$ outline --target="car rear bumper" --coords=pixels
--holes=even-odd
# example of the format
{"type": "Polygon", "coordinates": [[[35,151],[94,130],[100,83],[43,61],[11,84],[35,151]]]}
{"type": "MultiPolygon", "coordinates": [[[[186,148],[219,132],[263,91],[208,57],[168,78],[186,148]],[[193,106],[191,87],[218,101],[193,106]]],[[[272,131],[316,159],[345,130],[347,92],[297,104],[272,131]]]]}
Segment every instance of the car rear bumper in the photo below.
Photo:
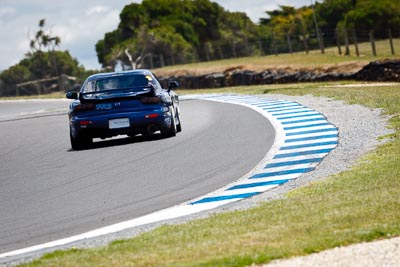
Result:
{"type": "Polygon", "coordinates": [[[84,136],[95,138],[106,138],[124,134],[129,135],[151,132],[171,127],[171,111],[165,112],[161,110],[149,112],[131,112],[115,114],[109,114],[97,116],[70,116],[70,124],[71,134],[73,137],[84,136]],[[114,120],[119,120],[125,123],[116,126],[109,123],[114,120]],[[124,124],[129,120],[129,125],[124,124]],[[116,127],[118,128],[111,128],[116,127]]]}

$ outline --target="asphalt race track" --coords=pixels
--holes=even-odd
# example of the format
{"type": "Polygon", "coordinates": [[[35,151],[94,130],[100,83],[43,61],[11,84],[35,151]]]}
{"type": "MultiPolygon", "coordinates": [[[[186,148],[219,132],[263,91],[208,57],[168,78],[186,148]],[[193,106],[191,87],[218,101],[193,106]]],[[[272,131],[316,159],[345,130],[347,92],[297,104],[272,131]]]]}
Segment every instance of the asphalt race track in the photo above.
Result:
{"type": "Polygon", "coordinates": [[[273,142],[275,133],[273,128],[265,118],[257,112],[242,106],[208,101],[190,100],[181,102],[183,132],[173,138],[161,139],[158,135],[150,139],[141,137],[116,139],[103,141],[98,139],[92,149],[77,151],[70,150],[67,116],[64,112],[54,112],[49,116],[44,112],[35,112],[42,109],[45,102],[47,110],[63,108],[69,103],[65,101],[44,102],[38,101],[16,102],[0,102],[0,254],[6,252],[74,235],[98,228],[134,218],[188,201],[224,186],[248,173],[265,156],[273,142]],[[17,113],[24,113],[19,116],[13,116],[17,113]]]}

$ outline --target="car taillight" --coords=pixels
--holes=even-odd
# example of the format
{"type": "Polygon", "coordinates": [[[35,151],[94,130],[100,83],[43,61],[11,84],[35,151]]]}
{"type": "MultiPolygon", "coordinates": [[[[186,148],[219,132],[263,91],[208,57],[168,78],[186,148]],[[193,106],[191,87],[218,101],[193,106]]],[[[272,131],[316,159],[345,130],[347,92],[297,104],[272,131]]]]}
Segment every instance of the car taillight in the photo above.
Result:
{"type": "Polygon", "coordinates": [[[151,114],[149,114],[145,115],[146,120],[147,119],[151,119],[159,117],[159,114],[155,113],[151,114]]]}
{"type": "Polygon", "coordinates": [[[79,104],[74,107],[74,111],[76,112],[77,110],[78,112],[81,111],[93,110],[95,107],[96,106],[92,103],[89,103],[85,104],[79,104]]]}
{"type": "Polygon", "coordinates": [[[94,123],[92,121],[86,120],[82,120],[84,121],[80,121],[79,124],[82,125],[88,125],[94,123]]]}
{"type": "Polygon", "coordinates": [[[158,96],[154,97],[144,97],[140,98],[141,103],[146,104],[153,104],[160,103],[161,101],[160,97],[156,97],[158,96]]]}

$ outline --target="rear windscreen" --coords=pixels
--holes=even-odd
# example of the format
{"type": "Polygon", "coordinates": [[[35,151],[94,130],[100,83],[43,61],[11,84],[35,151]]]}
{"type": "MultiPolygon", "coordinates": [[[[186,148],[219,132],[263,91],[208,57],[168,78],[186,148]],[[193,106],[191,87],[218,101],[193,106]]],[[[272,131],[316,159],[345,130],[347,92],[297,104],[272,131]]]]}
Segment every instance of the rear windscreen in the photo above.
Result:
{"type": "Polygon", "coordinates": [[[135,74],[137,75],[128,75],[114,76],[88,81],[85,85],[82,91],[84,93],[98,92],[105,91],[121,89],[133,89],[137,88],[139,92],[142,91],[144,87],[148,87],[151,80],[150,76],[141,75],[135,74]]]}

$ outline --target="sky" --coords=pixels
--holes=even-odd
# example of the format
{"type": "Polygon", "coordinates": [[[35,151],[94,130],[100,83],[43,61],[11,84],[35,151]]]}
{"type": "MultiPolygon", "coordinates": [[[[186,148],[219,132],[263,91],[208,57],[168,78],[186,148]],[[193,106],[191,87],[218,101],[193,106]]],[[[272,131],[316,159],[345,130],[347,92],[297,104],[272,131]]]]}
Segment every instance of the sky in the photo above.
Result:
{"type": "MultiPolygon", "coordinates": [[[[140,3],[142,0],[66,0],[62,1],[46,0],[0,0],[0,72],[21,61],[29,50],[29,41],[38,30],[38,23],[40,19],[46,19],[47,30],[53,35],[59,36],[61,40],[60,50],[68,50],[72,56],[78,60],[86,69],[101,69],[95,50],[95,45],[99,40],[104,38],[105,33],[115,30],[119,23],[119,15],[125,5],[134,2],[140,3]]],[[[286,5],[298,7],[310,5],[312,0],[212,0],[220,5],[226,10],[234,12],[238,11],[246,13],[254,23],[258,23],[259,18],[266,17],[265,11],[278,9],[279,5],[286,5]]]]}

